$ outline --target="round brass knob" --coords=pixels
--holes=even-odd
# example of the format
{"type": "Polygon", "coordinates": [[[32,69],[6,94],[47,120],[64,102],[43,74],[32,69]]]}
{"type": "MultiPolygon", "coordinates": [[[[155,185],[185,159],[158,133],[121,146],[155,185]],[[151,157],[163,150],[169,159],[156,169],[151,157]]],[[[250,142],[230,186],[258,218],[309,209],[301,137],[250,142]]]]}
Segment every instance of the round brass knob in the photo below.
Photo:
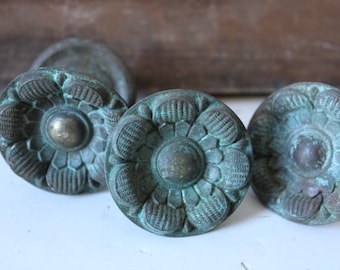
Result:
{"type": "Polygon", "coordinates": [[[181,89],[160,92],[146,98],[132,106],[122,117],[115,128],[107,150],[106,163],[106,171],[108,186],[116,203],[125,215],[135,223],[150,232],[166,236],[189,236],[203,233],[213,229],[224,221],[238,206],[246,194],[249,184],[252,159],[252,152],[249,138],[244,127],[238,117],[225,104],[206,94],[181,89]]]}
{"type": "Polygon", "coordinates": [[[252,185],[256,193],[262,202],[275,212],[287,219],[300,223],[312,225],[329,223],[340,219],[340,187],[339,183],[340,159],[340,90],[331,86],[319,83],[296,83],[283,88],[273,93],[263,102],[255,113],[249,125],[249,131],[253,146],[255,159],[252,185]]]}
{"type": "Polygon", "coordinates": [[[104,79],[118,80],[115,85],[126,85],[118,89],[124,92],[127,88],[127,81],[116,79],[122,77],[122,70],[117,78],[110,76],[121,67],[117,64],[109,73],[105,73],[105,67],[114,61],[111,53],[105,58],[104,52],[108,52],[90,42],[71,39],[61,43],[48,50],[35,62],[34,66],[49,64],[68,67],[69,62],[72,70],[86,71],[88,67],[92,76],[57,68],[40,68],[23,73],[13,80],[2,92],[0,99],[0,151],[12,170],[30,183],[40,188],[57,193],[70,194],[96,191],[105,187],[104,158],[108,137],[120,117],[128,107],[125,102],[104,79]],[[103,79],[105,83],[93,78],[103,79]],[[98,52],[102,57],[95,57],[98,52]]]}

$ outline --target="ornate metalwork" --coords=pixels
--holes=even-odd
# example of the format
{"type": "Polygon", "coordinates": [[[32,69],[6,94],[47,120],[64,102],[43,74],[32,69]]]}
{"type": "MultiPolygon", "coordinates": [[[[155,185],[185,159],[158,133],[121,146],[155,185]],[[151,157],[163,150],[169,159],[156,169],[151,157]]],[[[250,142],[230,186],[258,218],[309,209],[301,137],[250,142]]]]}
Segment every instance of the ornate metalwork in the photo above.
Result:
{"type": "Polygon", "coordinates": [[[243,125],[236,115],[223,103],[206,94],[185,90],[169,90],[152,95],[139,102],[130,108],[118,122],[108,147],[106,159],[106,170],[108,185],[114,199],[124,214],[135,223],[150,232],[166,236],[188,236],[203,233],[213,229],[226,219],[238,206],[246,194],[249,184],[249,173],[252,162],[252,153],[250,140],[243,125]]]}
{"type": "Polygon", "coordinates": [[[104,163],[107,138],[118,120],[127,107],[124,101],[113,91],[100,82],[85,75],[57,69],[42,69],[25,72],[13,80],[2,92],[0,98],[0,149],[3,156],[15,173],[37,187],[57,193],[72,194],[83,192],[93,192],[106,186],[104,170],[104,163]]]}
{"type": "Polygon", "coordinates": [[[76,38],[71,38],[63,40],[52,45],[41,53],[34,62],[31,68],[34,70],[41,67],[47,67],[64,68],[66,70],[88,75],[91,77],[96,79],[106,85],[106,88],[113,89],[125,100],[128,105],[132,105],[135,101],[136,94],[134,90],[131,76],[129,71],[123,60],[118,55],[102,45],[89,40],[76,38]]]}
{"type": "Polygon", "coordinates": [[[340,192],[339,179],[340,163],[340,90],[328,85],[317,83],[296,83],[276,91],[263,102],[254,115],[249,126],[249,131],[252,141],[255,158],[255,163],[253,169],[253,187],[256,193],[263,203],[275,212],[287,219],[300,223],[313,225],[329,223],[340,219],[340,192]]]}

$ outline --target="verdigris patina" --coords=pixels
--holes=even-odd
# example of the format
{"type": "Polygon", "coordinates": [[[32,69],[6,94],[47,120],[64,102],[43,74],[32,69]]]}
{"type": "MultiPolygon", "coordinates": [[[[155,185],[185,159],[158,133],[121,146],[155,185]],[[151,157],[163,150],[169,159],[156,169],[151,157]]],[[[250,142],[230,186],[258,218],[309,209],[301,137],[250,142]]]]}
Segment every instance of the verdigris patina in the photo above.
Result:
{"type": "Polygon", "coordinates": [[[340,90],[331,86],[319,83],[296,83],[276,91],[263,102],[255,113],[249,125],[249,131],[252,141],[255,159],[252,185],[257,195],[266,206],[285,218],[300,223],[313,225],[329,223],[340,219],[340,90]]]}
{"type": "Polygon", "coordinates": [[[31,69],[36,69],[42,67],[50,67],[63,68],[67,70],[87,75],[98,80],[109,88],[113,89],[125,100],[128,105],[132,105],[135,101],[136,94],[133,87],[133,81],[130,73],[125,63],[117,54],[113,52],[103,45],[86,39],[76,38],[69,38],[56,43],[52,45],[42,52],[36,59],[32,65],[31,69]]]}
{"type": "Polygon", "coordinates": [[[192,91],[179,89],[160,92],[144,99],[130,108],[119,121],[115,129],[107,150],[106,163],[106,170],[108,187],[114,199],[124,214],[135,223],[150,232],[166,236],[189,236],[203,233],[213,229],[225,220],[238,206],[246,194],[249,184],[252,155],[250,140],[243,125],[237,116],[225,104],[206,94],[192,91]]]}
{"type": "Polygon", "coordinates": [[[0,149],[3,156],[14,172],[32,184],[40,188],[57,193],[70,194],[96,191],[106,186],[104,168],[105,153],[108,136],[120,117],[127,108],[126,104],[120,96],[100,82],[85,75],[54,68],[42,68],[23,73],[13,80],[2,92],[0,98],[0,149]]]}

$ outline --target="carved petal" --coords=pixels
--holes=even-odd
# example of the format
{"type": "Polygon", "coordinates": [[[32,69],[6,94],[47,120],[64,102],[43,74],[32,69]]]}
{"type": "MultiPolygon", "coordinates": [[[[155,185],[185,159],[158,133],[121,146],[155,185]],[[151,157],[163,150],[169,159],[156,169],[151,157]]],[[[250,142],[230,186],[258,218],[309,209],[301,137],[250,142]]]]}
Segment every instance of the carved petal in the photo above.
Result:
{"type": "Polygon", "coordinates": [[[317,106],[324,109],[333,116],[337,119],[339,119],[340,117],[340,91],[333,90],[329,90],[321,93],[318,95],[315,102],[317,106]]]}
{"type": "Polygon", "coordinates": [[[274,122],[276,122],[274,118],[270,116],[264,115],[253,120],[250,125],[248,130],[250,135],[254,152],[258,154],[267,156],[270,152],[269,144],[273,136],[272,135],[273,129],[276,123],[274,122]]]}
{"type": "Polygon", "coordinates": [[[312,107],[311,103],[308,98],[308,97],[301,93],[297,91],[287,91],[289,92],[284,92],[284,94],[278,95],[273,104],[274,115],[280,118],[282,117],[289,112],[312,107]]]}
{"type": "Polygon", "coordinates": [[[268,159],[264,158],[263,159],[259,159],[255,160],[252,171],[252,183],[253,187],[256,192],[261,194],[261,199],[263,199],[268,200],[266,199],[274,200],[274,199],[277,195],[283,188],[283,186],[276,181],[275,178],[274,172],[270,171],[268,167],[268,159]]]}
{"type": "Polygon", "coordinates": [[[35,178],[43,176],[45,174],[46,166],[39,161],[35,153],[27,150],[26,142],[18,142],[12,146],[7,154],[7,161],[10,166],[15,173],[20,176],[27,180],[32,180],[35,178]]]}
{"type": "Polygon", "coordinates": [[[196,192],[192,187],[190,187],[182,191],[183,195],[183,199],[185,204],[188,208],[188,206],[194,207],[193,206],[197,205],[200,200],[200,198],[198,194],[196,192]]]}
{"type": "Polygon", "coordinates": [[[193,125],[190,131],[188,136],[192,139],[196,141],[198,141],[202,138],[207,134],[206,131],[202,125],[197,124],[193,124],[193,125]]]}
{"type": "Polygon", "coordinates": [[[329,195],[325,200],[324,204],[327,209],[332,213],[339,215],[340,213],[340,188],[338,188],[334,190],[334,192],[329,195]]]}
{"type": "Polygon", "coordinates": [[[319,209],[321,205],[322,199],[322,195],[320,194],[314,197],[310,197],[302,193],[288,193],[281,199],[282,201],[282,205],[288,215],[292,217],[292,218],[303,219],[309,218],[313,216],[319,209]]]}
{"type": "Polygon", "coordinates": [[[19,104],[7,104],[9,105],[2,106],[0,109],[0,135],[6,139],[13,141],[21,140],[21,139],[25,138],[25,136],[23,130],[25,123],[23,116],[27,110],[27,108],[19,104]]]}
{"type": "Polygon", "coordinates": [[[198,117],[197,122],[206,127],[208,131],[208,134],[212,134],[220,140],[220,144],[224,145],[228,145],[233,143],[236,139],[238,135],[239,130],[236,122],[233,117],[228,111],[221,109],[215,109],[209,110],[204,112],[198,117]]]}
{"type": "Polygon", "coordinates": [[[154,115],[154,121],[159,124],[166,123],[175,123],[182,120],[186,121],[191,122],[195,119],[196,113],[194,105],[192,101],[188,97],[180,96],[175,98],[168,100],[164,102],[156,108],[154,115]]]}
{"type": "Polygon", "coordinates": [[[229,204],[223,192],[219,189],[215,189],[211,195],[207,197],[202,197],[201,201],[199,202],[197,206],[188,208],[187,211],[187,215],[189,220],[194,226],[200,230],[206,231],[212,229],[218,225],[225,220],[229,213],[229,204]]]}
{"type": "Polygon", "coordinates": [[[224,189],[237,189],[243,187],[247,183],[248,177],[250,170],[250,165],[248,157],[242,152],[235,149],[230,148],[230,149],[226,148],[224,152],[224,160],[218,165],[221,171],[222,176],[222,180],[217,184],[224,189]]]}
{"type": "Polygon", "coordinates": [[[106,92],[102,89],[97,89],[94,87],[88,84],[74,83],[64,89],[64,92],[71,95],[75,98],[86,102],[96,107],[100,107],[104,106],[107,101],[108,97],[104,94],[106,92]]]}
{"type": "Polygon", "coordinates": [[[117,126],[116,131],[113,138],[113,144],[115,151],[121,158],[129,160],[129,159],[133,159],[135,154],[137,150],[147,139],[147,135],[153,126],[149,121],[139,118],[131,118],[117,126]]]}
{"type": "Polygon", "coordinates": [[[150,229],[159,233],[171,233],[181,229],[184,224],[185,218],[185,212],[183,208],[175,209],[167,205],[161,204],[156,204],[151,200],[146,203],[144,207],[145,215],[145,221],[146,225],[151,227],[150,229]]]}
{"type": "Polygon", "coordinates": [[[114,195],[116,194],[117,201],[121,204],[133,206],[141,206],[147,198],[148,194],[144,193],[141,187],[143,184],[142,179],[135,173],[134,168],[134,164],[130,163],[125,163],[118,168],[114,168],[111,172],[108,179],[109,183],[109,187],[114,195]]]}
{"type": "Polygon", "coordinates": [[[86,168],[84,166],[77,170],[72,170],[66,167],[61,169],[57,169],[50,166],[47,172],[46,176],[46,180],[48,185],[53,192],[67,194],[76,194],[84,191],[85,184],[88,180],[88,176],[86,168]]]}
{"type": "Polygon", "coordinates": [[[203,150],[207,150],[212,149],[217,147],[217,139],[213,136],[209,135],[207,136],[200,141],[200,143],[199,143],[203,150]]]}
{"type": "Polygon", "coordinates": [[[48,97],[50,95],[54,95],[58,93],[60,91],[55,83],[47,78],[38,77],[27,81],[23,83],[19,90],[19,96],[22,101],[29,103],[33,102],[40,99],[48,97]]]}
{"type": "Polygon", "coordinates": [[[173,208],[177,208],[181,207],[183,203],[182,202],[182,196],[180,191],[176,190],[170,190],[168,196],[168,205],[173,208]]]}
{"type": "Polygon", "coordinates": [[[184,121],[181,121],[177,122],[175,126],[176,134],[177,137],[181,137],[186,136],[189,131],[191,127],[192,126],[188,123],[184,121]]]}

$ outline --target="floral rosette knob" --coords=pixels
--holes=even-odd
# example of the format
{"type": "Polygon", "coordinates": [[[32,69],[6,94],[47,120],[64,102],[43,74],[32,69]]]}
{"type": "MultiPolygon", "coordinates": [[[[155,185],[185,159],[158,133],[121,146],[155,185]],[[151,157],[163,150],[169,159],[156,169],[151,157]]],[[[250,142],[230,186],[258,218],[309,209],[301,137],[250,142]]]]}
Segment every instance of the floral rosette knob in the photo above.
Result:
{"type": "Polygon", "coordinates": [[[178,89],[160,92],[144,99],[130,108],[118,122],[108,147],[106,159],[106,170],[108,186],[116,203],[125,215],[135,223],[150,232],[166,236],[189,236],[203,233],[213,229],[225,220],[238,206],[246,194],[249,184],[249,174],[252,162],[252,151],[249,138],[243,125],[236,115],[226,105],[209,95],[187,90],[178,89]]]}
{"type": "Polygon", "coordinates": [[[31,184],[43,189],[57,193],[70,194],[75,194],[83,192],[91,192],[101,189],[106,186],[104,168],[105,153],[108,136],[120,117],[127,108],[125,102],[112,90],[107,88],[99,82],[87,76],[58,69],[39,69],[24,73],[13,80],[2,92],[0,98],[0,149],[3,156],[13,171],[31,184]]]}
{"type": "Polygon", "coordinates": [[[253,179],[252,184],[256,193],[262,202],[275,212],[287,219],[300,223],[312,225],[329,223],[340,219],[340,110],[340,90],[331,86],[319,83],[296,83],[276,91],[264,101],[255,113],[249,125],[249,132],[252,140],[255,159],[253,170],[253,179]]]}

